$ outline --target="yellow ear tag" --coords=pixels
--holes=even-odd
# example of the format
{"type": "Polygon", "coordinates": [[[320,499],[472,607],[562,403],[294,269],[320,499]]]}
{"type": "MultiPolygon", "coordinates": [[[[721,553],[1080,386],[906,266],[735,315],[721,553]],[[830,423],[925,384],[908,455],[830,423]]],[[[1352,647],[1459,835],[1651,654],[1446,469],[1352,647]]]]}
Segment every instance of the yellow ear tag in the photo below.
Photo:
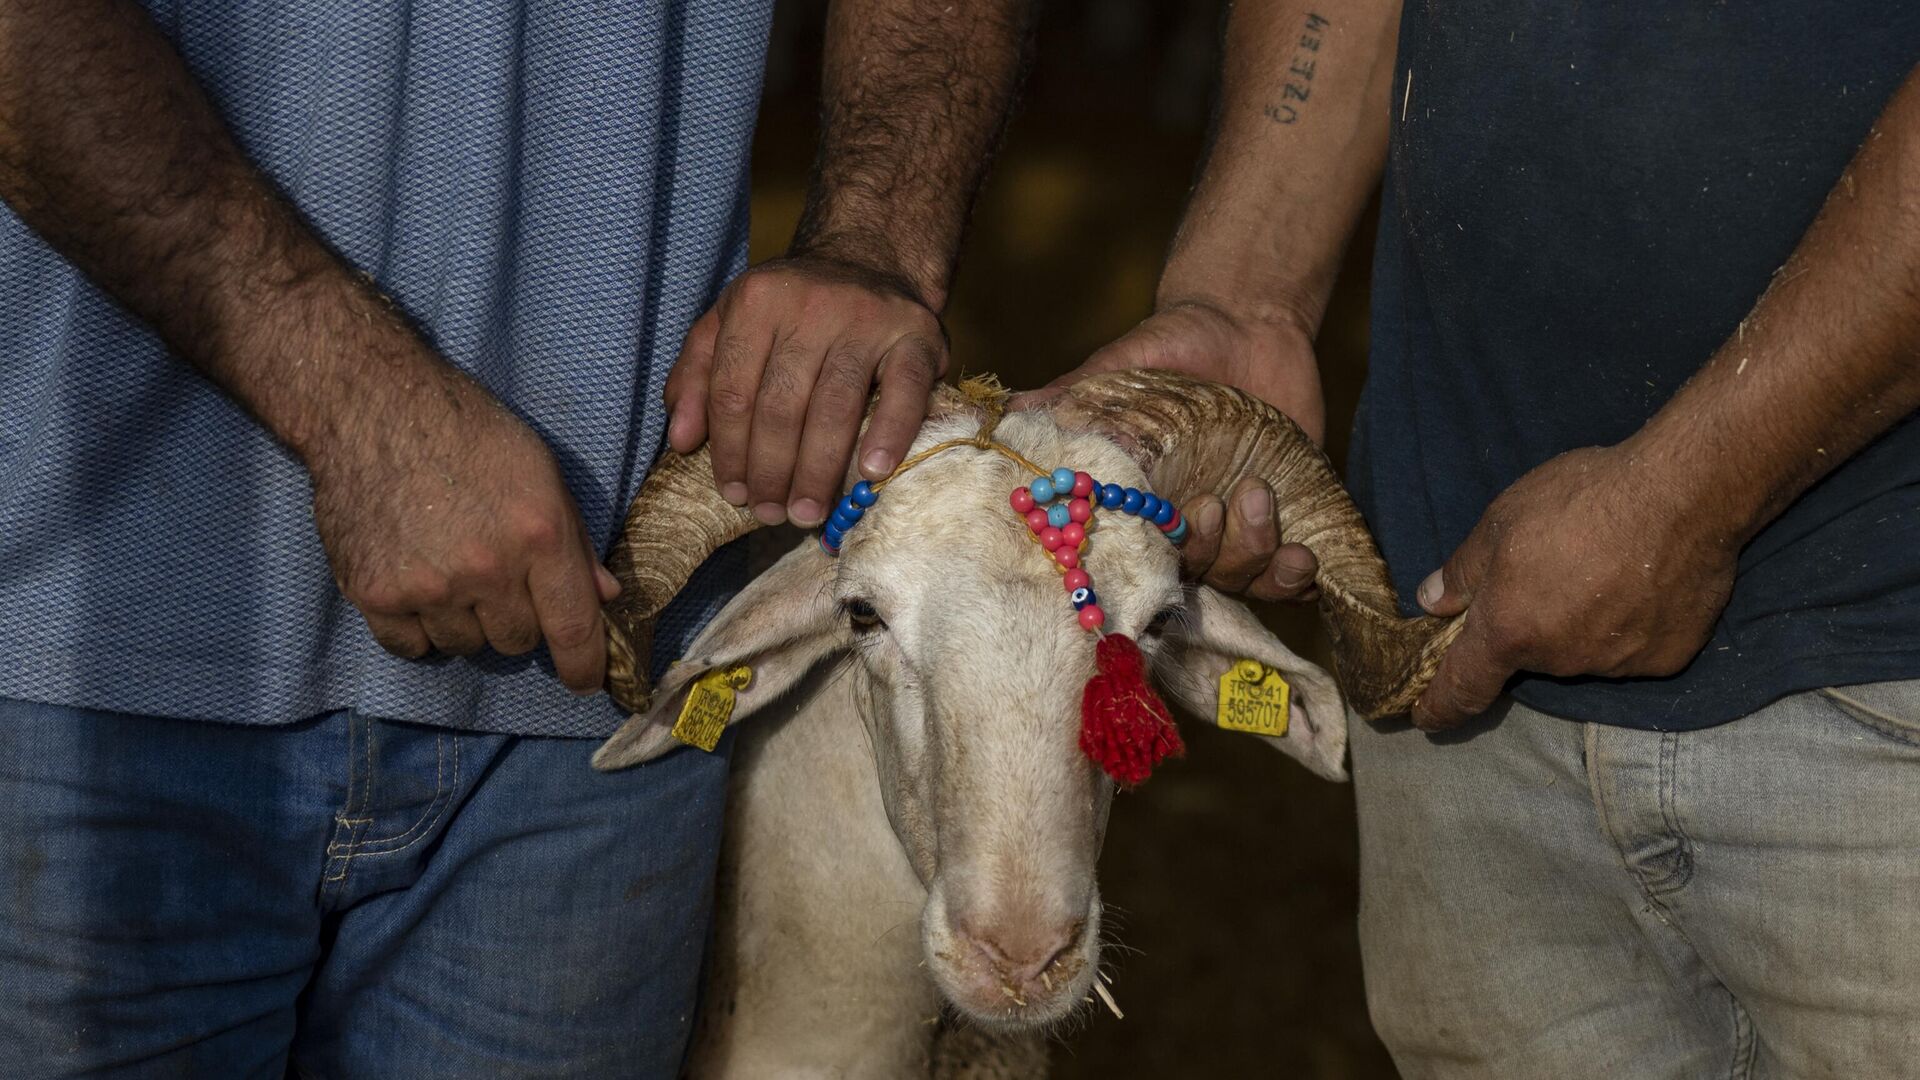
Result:
{"type": "Polygon", "coordinates": [[[1272,737],[1285,736],[1289,722],[1290,687],[1278,671],[1258,661],[1245,659],[1235,663],[1219,680],[1216,723],[1222,728],[1272,737]]]}
{"type": "Polygon", "coordinates": [[[713,750],[724,731],[735,705],[736,692],[748,686],[752,678],[751,669],[745,664],[728,669],[715,669],[698,678],[692,685],[671,733],[675,739],[708,752],[713,750]]]}

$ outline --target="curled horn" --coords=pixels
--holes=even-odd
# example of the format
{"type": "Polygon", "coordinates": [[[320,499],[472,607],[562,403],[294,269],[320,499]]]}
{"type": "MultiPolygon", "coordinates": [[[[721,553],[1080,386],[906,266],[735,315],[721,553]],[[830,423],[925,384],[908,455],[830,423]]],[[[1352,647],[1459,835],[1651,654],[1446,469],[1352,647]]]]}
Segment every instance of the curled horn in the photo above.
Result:
{"type": "Polygon", "coordinates": [[[650,660],[655,619],[699,567],[719,547],[762,526],[749,510],[728,504],[715,488],[708,447],[703,445],[691,454],[663,453],[631,505],[621,533],[608,555],[607,566],[622,586],[621,594],[602,609],[608,633],[607,687],[615,702],[631,712],[644,711],[651,691],[650,660]]]}
{"type": "Polygon", "coordinates": [[[1125,371],[1094,376],[1071,386],[1052,408],[1063,427],[1102,431],[1119,437],[1147,473],[1154,488],[1188,500],[1210,491],[1224,497],[1243,476],[1258,476],[1274,489],[1276,519],[1282,538],[1308,546],[1318,560],[1319,606],[1333,642],[1337,675],[1353,709],[1368,719],[1407,713],[1432,678],[1440,658],[1461,628],[1458,620],[1402,617],[1383,561],[1360,514],[1323,452],[1284,413],[1238,390],[1166,371],[1125,371]]]}
{"type": "MultiPolygon", "coordinates": [[[[602,609],[608,636],[607,689],[616,702],[631,713],[645,711],[651,691],[650,667],[654,626],[657,617],[708,557],[723,545],[763,526],[748,510],[727,503],[716,490],[708,447],[703,445],[689,455],[663,452],[630,507],[624,525],[605,562],[622,587],[620,595],[602,609]]],[[[1005,393],[989,380],[976,381],[959,388],[937,385],[929,398],[929,420],[964,410],[983,412],[990,400],[996,410],[1005,393]]]]}

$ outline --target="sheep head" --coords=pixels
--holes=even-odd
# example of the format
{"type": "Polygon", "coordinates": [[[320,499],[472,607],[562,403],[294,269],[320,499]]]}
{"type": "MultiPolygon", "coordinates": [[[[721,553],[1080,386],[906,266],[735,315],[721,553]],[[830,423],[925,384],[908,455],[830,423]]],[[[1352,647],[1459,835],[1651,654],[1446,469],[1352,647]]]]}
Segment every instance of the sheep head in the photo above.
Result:
{"type": "MultiPolygon", "coordinates": [[[[641,693],[645,646],[615,653],[615,691],[635,714],[595,757],[596,767],[618,768],[651,759],[676,745],[669,732],[695,680],[714,669],[752,668],[731,719],[744,721],[822,666],[837,662],[869,736],[880,790],[895,834],[928,893],[921,924],[928,969],[949,1001],[978,1022],[1019,1028],[1050,1023],[1075,1009],[1096,976],[1101,909],[1094,871],[1114,786],[1078,749],[1081,688],[1094,670],[1093,639],[1078,626],[1056,571],[1007,504],[1007,492],[1032,478],[1001,455],[964,446],[943,452],[897,478],[832,559],[811,543],[802,544],[745,589],[703,632],[650,696],[641,693]]],[[[1333,679],[1286,648],[1237,602],[1179,580],[1177,550],[1150,524],[1113,513],[1099,518],[1084,554],[1112,630],[1137,639],[1159,683],[1176,705],[1211,716],[1221,676],[1239,660],[1254,659],[1284,673],[1293,688],[1293,716],[1285,736],[1267,740],[1320,775],[1343,779],[1346,705],[1333,679]]],[[[1143,373],[1090,381],[1049,411],[1007,416],[994,437],[1035,461],[1069,465],[1113,482],[1191,495],[1201,487],[1231,487],[1233,466],[1208,464],[1198,440],[1180,437],[1178,408],[1207,407],[1215,390],[1175,376],[1143,373]],[[1187,405],[1144,403],[1171,392],[1187,405]]],[[[717,499],[703,452],[662,463],[636,502],[625,541],[609,562],[627,589],[608,617],[632,641],[714,546],[753,527],[750,517],[717,499]]],[[[1337,497],[1293,498],[1304,533],[1289,527],[1289,491],[1281,483],[1275,508],[1284,533],[1320,547],[1323,594],[1365,609],[1372,627],[1379,597],[1325,580],[1329,569],[1353,575],[1338,549],[1351,525],[1327,507],[1350,506],[1334,482],[1337,497]]],[[[973,434],[984,418],[976,406],[949,391],[940,394],[915,448],[973,434]]]]}

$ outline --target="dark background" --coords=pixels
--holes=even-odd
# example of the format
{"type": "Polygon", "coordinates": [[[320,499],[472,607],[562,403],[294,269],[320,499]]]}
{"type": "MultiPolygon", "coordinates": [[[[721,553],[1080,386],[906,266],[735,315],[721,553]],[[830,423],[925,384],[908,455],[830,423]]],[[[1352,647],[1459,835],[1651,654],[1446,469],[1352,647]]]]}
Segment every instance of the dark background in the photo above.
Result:
{"type": "MultiPolygon", "coordinates": [[[[1119,796],[1100,870],[1116,947],[1107,955],[1124,1021],[1100,1008],[1056,1040],[1055,1069],[1059,1078],[1391,1077],[1394,1070],[1366,1020],[1356,937],[1356,842],[1350,789],[1318,780],[1290,761],[1233,733],[1188,723],[1189,757],[1162,769],[1136,794],[1119,796]]],[[[1204,137],[1217,60],[1221,7],[1217,0],[1059,0],[1047,5],[1027,95],[980,201],[949,310],[955,371],[995,371],[1014,389],[1042,384],[1143,318],[1204,137]]],[[[823,0],[788,0],[779,5],[753,169],[753,253],[756,261],[782,252],[797,218],[813,149],[823,0]]],[[[1340,462],[1366,356],[1364,270],[1371,253],[1368,215],[1318,343],[1329,396],[1330,450],[1340,462]]],[[[1261,614],[1297,650],[1324,663],[1326,652],[1310,610],[1274,608],[1261,614]]]]}

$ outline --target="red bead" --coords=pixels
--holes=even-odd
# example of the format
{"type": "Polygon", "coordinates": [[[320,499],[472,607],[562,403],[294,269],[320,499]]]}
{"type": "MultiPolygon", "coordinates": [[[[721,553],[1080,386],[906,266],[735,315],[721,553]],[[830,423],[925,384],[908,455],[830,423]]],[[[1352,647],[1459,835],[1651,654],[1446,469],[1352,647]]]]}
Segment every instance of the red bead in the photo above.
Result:
{"type": "Polygon", "coordinates": [[[1084,471],[1079,471],[1074,474],[1074,480],[1070,494],[1076,498],[1086,498],[1093,489],[1093,481],[1090,475],[1084,471]]]}
{"type": "Polygon", "coordinates": [[[1010,497],[1010,503],[1014,511],[1023,515],[1035,508],[1035,503],[1029,488],[1024,486],[1013,489],[1010,497]]]}
{"type": "Polygon", "coordinates": [[[1077,550],[1063,544],[1051,552],[1054,560],[1062,569],[1073,570],[1079,566],[1079,554],[1077,550]]]}
{"type": "Polygon", "coordinates": [[[1069,513],[1070,521],[1077,523],[1083,523],[1090,520],[1092,509],[1088,500],[1084,498],[1075,498],[1069,504],[1069,513]]]}
{"type": "Polygon", "coordinates": [[[1163,533],[1170,533],[1177,529],[1183,520],[1180,510],[1176,509],[1172,518],[1166,524],[1158,526],[1163,533]]]}
{"type": "Polygon", "coordinates": [[[1036,507],[1026,512],[1026,520],[1032,532],[1039,533],[1050,526],[1046,510],[1036,507]]]}
{"type": "Polygon", "coordinates": [[[1061,529],[1065,545],[1077,550],[1085,540],[1085,530],[1079,523],[1070,523],[1061,529]]]}
{"type": "Polygon", "coordinates": [[[1064,541],[1061,530],[1049,526],[1039,531],[1039,540],[1043,547],[1049,551],[1053,551],[1061,547],[1064,541]]]}
{"type": "Polygon", "coordinates": [[[1105,618],[1104,613],[1099,606],[1096,604],[1087,606],[1078,612],[1078,620],[1081,627],[1086,630],[1091,631],[1096,630],[1104,624],[1105,618]]]}
{"type": "Polygon", "coordinates": [[[1075,568],[1068,571],[1063,577],[1063,586],[1068,593],[1090,585],[1090,577],[1084,570],[1075,568]]]}

